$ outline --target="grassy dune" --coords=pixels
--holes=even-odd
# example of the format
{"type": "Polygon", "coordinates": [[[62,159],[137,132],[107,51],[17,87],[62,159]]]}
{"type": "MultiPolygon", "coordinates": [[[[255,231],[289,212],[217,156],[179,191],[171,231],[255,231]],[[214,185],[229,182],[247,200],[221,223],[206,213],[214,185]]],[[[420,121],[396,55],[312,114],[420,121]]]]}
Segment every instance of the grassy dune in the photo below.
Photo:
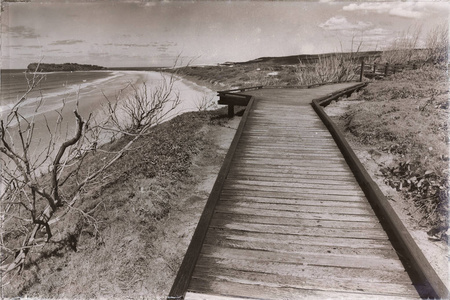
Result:
{"type": "Polygon", "coordinates": [[[448,104],[449,98],[447,76],[443,69],[432,67],[419,69],[396,74],[384,80],[370,83],[366,89],[335,105],[341,107],[342,112],[335,120],[347,134],[347,138],[356,142],[355,147],[368,149],[373,157],[384,157],[376,173],[382,176],[385,184],[402,194],[403,200],[409,207],[409,214],[414,216],[415,222],[424,228],[434,238],[447,240],[448,221],[448,185],[449,165],[448,104]]]}
{"type": "MultiPolygon", "coordinates": [[[[132,150],[123,155],[105,176],[87,189],[82,202],[72,210],[65,220],[54,227],[54,237],[44,246],[33,250],[23,272],[2,284],[4,297],[24,296],[42,298],[96,298],[101,297],[121,299],[125,298],[162,299],[167,295],[199,218],[236,127],[237,117],[230,124],[224,108],[215,111],[186,113],[152,129],[150,133],[137,141],[132,150]]],[[[107,154],[98,152],[87,160],[85,165],[94,168],[102,161],[107,154]]],[[[126,137],[114,143],[105,146],[104,150],[112,150],[127,142],[126,137]]]]}

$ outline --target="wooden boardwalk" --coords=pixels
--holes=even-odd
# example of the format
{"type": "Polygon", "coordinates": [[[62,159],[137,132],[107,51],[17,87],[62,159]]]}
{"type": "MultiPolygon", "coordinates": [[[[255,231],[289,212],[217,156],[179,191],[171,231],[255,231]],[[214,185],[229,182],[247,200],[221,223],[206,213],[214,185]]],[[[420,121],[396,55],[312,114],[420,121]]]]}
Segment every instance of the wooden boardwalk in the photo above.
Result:
{"type": "Polygon", "coordinates": [[[418,294],[383,229],[330,134],[310,105],[313,99],[353,85],[348,83],[324,86],[312,89],[268,89],[245,92],[257,98],[250,110],[216,206],[198,259],[184,299],[232,299],[236,298],[277,299],[403,299],[418,298],[418,294]]]}

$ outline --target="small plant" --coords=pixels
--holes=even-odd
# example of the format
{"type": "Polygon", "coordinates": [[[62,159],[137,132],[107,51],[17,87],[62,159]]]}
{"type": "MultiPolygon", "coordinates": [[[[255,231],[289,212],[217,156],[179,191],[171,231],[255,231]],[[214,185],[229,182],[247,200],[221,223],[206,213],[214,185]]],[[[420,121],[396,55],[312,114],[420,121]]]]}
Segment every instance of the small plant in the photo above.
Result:
{"type": "Polygon", "coordinates": [[[139,87],[131,83],[119,92],[113,102],[105,96],[107,101],[103,113],[107,118],[105,128],[112,131],[123,134],[134,135],[138,133],[142,133],[142,130],[158,124],[163,121],[166,116],[178,106],[181,100],[178,92],[174,90],[175,76],[173,73],[167,77],[162,75],[160,84],[156,86],[148,87],[145,82],[139,87]],[[131,92],[127,91],[131,88],[131,92]]]}
{"type": "Polygon", "coordinates": [[[359,100],[365,100],[351,106],[347,112],[341,119],[345,124],[344,128],[353,134],[362,143],[371,147],[376,147],[378,151],[386,153],[393,158],[393,162],[387,163],[380,170],[385,178],[385,183],[405,195],[423,216],[422,223],[430,227],[437,238],[446,239],[446,232],[448,228],[449,189],[448,176],[448,148],[449,144],[447,119],[448,115],[448,87],[446,74],[438,68],[429,66],[418,70],[411,70],[396,74],[381,82],[373,82],[357,96],[359,100]]]}
{"type": "Polygon", "coordinates": [[[442,24],[430,30],[427,36],[426,40],[426,44],[427,54],[426,61],[431,62],[437,64],[442,63],[446,64],[448,60],[449,33],[448,24],[442,24]]]}
{"type": "Polygon", "coordinates": [[[327,56],[319,56],[318,62],[310,64],[299,63],[297,71],[297,77],[299,85],[310,85],[335,82],[344,82],[358,79],[357,68],[353,57],[347,57],[343,54],[338,54],[327,56]]]}
{"type": "Polygon", "coordinates": [[[204,94],[200,97],[202,98],[198,98],[195,104],[198,111],[204,111],[208,110],[215,109],[217,108],[217,104],[214,101],[214,96],[210,96],[206,93],[202,93],[204,94]]]}

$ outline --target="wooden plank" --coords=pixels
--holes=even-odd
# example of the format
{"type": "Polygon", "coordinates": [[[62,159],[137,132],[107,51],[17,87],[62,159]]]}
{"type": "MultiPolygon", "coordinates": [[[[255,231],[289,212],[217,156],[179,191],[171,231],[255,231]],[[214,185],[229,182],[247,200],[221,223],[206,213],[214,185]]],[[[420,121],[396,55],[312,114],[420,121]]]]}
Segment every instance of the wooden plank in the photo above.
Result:
{"type": "Polygon", "coordinates": [[[332,137],[330,133],[326,130],[318,129],[314,127],[308,128],[302,128],[301,130],[297,127],[282,127],[270,126],[266,128],[260,128],[263,126],[255,126],[255,124],[252,124],[247,127],[246,133],[247,132],[251,133],[257,136],[263,135],[280,136],[288,136],[299,135],[303,136],[304,135],[314,137],[332,137]]]}
{"type": "Polygon", "coordinates": [[[360,239],[387,240],[388,238],[385,232],[379,229],[373,229],[369,228],[363,229],[329,228],[302,226],[278,225],[276,224],[260,224],[248,222],[237,222],[235,221],[231,222],[225,219],[218,219],[214,218],[210,224],[210,228],[242,231],[260,233],[268,233],[279,234],[281,239],[285,235],[317,236],[346,237],[360,239]]]}
{"type": "Polygon", "coordinates": [[[345,221],[362,222],[369,222],[377,220],[375,216],[369,215],[352,215],[335,213],[317,212],[297,212],[281,210],[259,209],[256,208],[238,207],[235,205],[231,205],[225,201],[218,204],[216,211],[226,213],[238,213],[248,215],[275,217],[279,217],[283,216],[291,218],[295,218],[315,220],[345,221]]]}
{"type": "Polygon", "coordinates": [[[236,153],[236,158],[248,160],[263,160],[267,161],[279,159],[295,161],[299,163],[303,160],[316,162],[314,163],[318,164],[322,164],[326,161],[332,163],[338,162],[341,163],[345,163],[345,159],[334,154],[318,153],[291,153],[287,152],[279,153],[258,153],[244,152],[236,153]]]}
{"type": "Polygon", "coordinates": [[[337,254],[351,256],[363,256],[369,259],[376,259],[380,257],[385,257],[398,259],[396,253],[389,248],[380,249],[378,248],[354,248],[342,246],[318,245],[283,243],[279,243],[278,241],[268,240],[257,241],[241,240],[237,240],[230,238],[224,238],[221,236],[210,235],[205,241],[204,245],[210,245],[231,248],[254,250],[298,254],[302,253],[311,254],[311,253],[324,255],[333,254],[337,254]]]}
{"type": "Polygon", "coordinates": [[[280,239],[278,234],[266,233],[244,232],[236,230],[223,230],[209,229],[206,238],[206,242],[216,239],[235,241],[257,242],[278,243],[281,245],[287,245],[296,246],[301,249],[304,246],[314,246],[340,248],[338,247],[353,249],[383,249],[392,250],[392,246],[388,240],[381,240],[361,239],[338,237],[305,236],[291,235],[284,235],[282,240],[280,239]]]}
{"type": "Polygon", "coordinates": [[[234,300],[251,299],[247,297],[239,297],[225,296],[217,295],[205,294],[201,293],[187,292],[185,298],[184,296],[184,300],[234,300]]]}
{"type": "Polygon", "coordinates": [[[317,207],[317,209],[325,208],[334,209],[340,207],[345,208],[361,208],[366,209],[370,207],[369,203],[362,201],[344,201],[325,198],[323,200],[319,199],[308,199],[295,197],[293,198],[284,198],[276,196],[270,197],[258,197],[250,195],[238,195],[234,194],[230,195],[225,193],[222,193],[220,201],[232,201],[254,203],[282,204],[291,205],[298,205],[310,207],[317,207]]]}
{"type": "Polygon", "coordinates": [[[363,207],[349,207],[334,205],[326,206],[325,204],[321,205],[307,205],[287,203],[281,203],[253,201],[244,200],[237,197],[233,197],[233,199],[221,199],[220,202],[230,206],[260,209],[267,209],[276,211],[280,210],[281,211],[304,212],[317,213],[321,212],[326,213],[336,213],[346,215],[375,215],[368,204],[363,207]]]}
{"type": "Polygon", "coordinates": [[[381,225],[377,222],[358,222],[346,221],[318,220],[304,219],[283,217],[263,216],[254,215],[250,216],[244,214],[240,214],[234,213],[230,214],[218,212],[216,212],[214,218],[220,220],[226,220],[229,222],[244,222],[260,224],[264,224],[285,225],[294,226],[313,227],[330,228],[341,229],[339,228],[350,229],[378,229],[382,230],[381,225]]]}
{"type": "Polygon", "coordinates": [[[433,297],[440,298],[447,298],[450,294],[450,290],[446,283],[441,279],[429,262],[389,202],[368,173],[346,140],[343,134],[321,107],[319,101],[313,101],[312,106],[332,134],[347,161],[351,167],[372,204],[376,209],[377,213],[381,215],[391,230],[392,239],[395,240],[398,250],[411,261],[411,266],[422,280],[424,284],[429,284],[432,288],[434,293],[433,297]]]}
{"type": "Polygon", "coordinates": [[[297,182],[314,184],[319,185],[338,185],[353,184],[357,184],[357,182],[352,176],[344,177],[339,177],[331,176],[327,177],[321,176],[295,175],[291,176],[277,173],[266,174],[268,173],[261,174],[257,171],[252,174],[246,174],[242,172],[229,174],[226,178],[234,180],[251,181],[258,181],[267,182],[265,181],[276,182],[295,183],[297,182]]]}
{"type": "Polygon", "coordinates": [[[404,268],[398,259],[386,258],[380,258],[376,260],[367,259],[364,257],[327,254],[327,255],[301,253],[301,255],[286,253],[281,253],[231,248],[220,247],[208,245],[204,245],[202,248],[201,255],[209,257],[236,259],[247,261],[257,261],[260,263],[280,262],[298,265],[325,266],[332,267],[377,270],[404,271],[404,268]]]}
{"type": "Polygon", "coordinates": [[[260,151],[284,151],[293,152],[297,151],[301,153],[306,152],[337,153],[335,154],[339,156],[342,155],[338,153],[339,149],[335,144],[331,144],[326,147],[315,145],[307,145],[303,144],[299,146],[278,145],[277,143],[261,143],[263,142],[253,144],[246,142],[248,143],[241,143],[238,148],[237,151],[241,152],[243,149],[249,151],[255,150],[260,151]]]}
{"type": "Polygon", "coordinates": [[[242,142],[237,149],[238,152],[248,151],[249,152],[259,152],[272,153],[275,149],[279,149],[291,153],[325,153],[334,154],[338,156],[342,156],[342,154],[338,152],[339,150],[336,145],[331,145],[327,147],[320,147],[316,145],[311,145],[309,146],[303,145],[300,147],[296,147],[282,146],[275,143],[268,143],[264,144],[259,142],[258,145],[252,145],[248,143],[245,146],[242,142]]]}
{"type": "Polygon", "coordinates": [[[221,95],[219,100],[218,103],[220,105],[232,105],[247,106],[250,100],[249,97],[241,95],[225,94],[227,95],[221,95]]]}
{"type": "Polygon", "coordinates": [[[274,159],[250,158],[234,157],[234,163],[237,164],[247,165],[249,164],[257,166],[275,166],[279,169],[280,168],[306,168],[316,170],[334,170],[339,171],[344,170],[348,167],[344,162],[336,161],[325,164],[323,159],[311,159],[313,158],[308,159],[300,160],[290,158],[278,159],[280,158],[274,159]]]}
{"type": "Polygon", "coordinates": [[[332,174],[321,174],[318,170],[305,172],[301,170],[298,172],[294,172],[294,170],[286,169],[288,168],[274,170],[273,168],[262,168],[260,167],[256,170],[252,168],[245,167],[238,168],[240,167],[236,166],[231,168],[229,173],[228,178],[234,177],[257,178],[264,178],[269,177],[276,181],[282,180],[286,180],[290,179],[294,181],[304,179],[310,178],[312,180],[333,180],[333,177],[337,182],[346,181],[353,182],[357,180],[352,175],[345,171],[333,171],[332,174]]]}
{"type": "Polygon", "coordinates": [[[278,187],[256,186],[252,185],[238,184],[232,184],[225,181],[223,188],[225,190],[233,190],[240,189],[250,191],[262,191],[275,193],[280,192],[289,192],[294,193],[313,194],[330,195],[353,196],[364,196],[363,192],[359,189],[351,190],[342,190],[335,188],[327,187],[326,190],[315,187],[307,187],[299,189],[300,188],[278,187]]]}
{"type": "Polygon", "coordinates": [[[208,229],[209,224],[213,215],[216,204],[219,199],[223,183],[230,168],[233,156],[241,135],[243,131],[251,109],[255,99],[252,98],[244,113],[232,142],[226,155],[223,163],[206,204],[187,250],[168,296],[174,298],[179,297],[183,297],[186,292],[197,260],[205,237],[208,229]]]}
{"type": "Polygon", "coordinates": [[[219,294],[225,296],[232,296],[237,295],[251,299],[283,300],[290,299],[305,299],[312,300],[335,299],[355,299],[359,300],[363,299],[372,300],[404,300],[417,299],[417,297],[412,297],[395,295],[371,294],[364,293],[333,292],[317,290],[287,288],[268,287],[255,284],[227,282],[219,279],[213,280],[209,280],[198,278],[194,278],[190,288],[190,292],[210,294],[219,294]]]}
{"type": "Polygon", "coordinates": [[[271,198],[294,199],[319,200],[330,201],[336,200],[337,201],[346,201],[367,202],[364,196],[352,196],[334,195],[332,196],[324,194],[318,193],[306,193],[304,190],[302,193],[294,192],[279,192],[275,193],[271,192],[256,190],[237,190],[232,189],[228,190],[222,190],[222,195],[240,195],[245,196],[266,197],[271,198]]]}
{"type": "Polygon", "coordinates": [[[264,139],[272,139],[276,141],[293,140],[305,140],[316,141],[320,142],[323,141],[327,142],[332,140],[332,135],[320,135],[313,132],[308,134],[304,132],[278,132],[266,133],[258,132],[260,133],[250,132],[246,132],[243,137],[246,139],[254,138],[259,140],[264,139]]]}
{"type": "Polygon", "coordinates": [[[381,292],[384,294],[393,295],[417,297],[417,292],[411,283],[380,282],[355,281],[352,279],[312,278],[287,275],[273,274],[262,272],[249,272],[245,270],[220,267],[211,268],[201,267],[197,267],[193,275],[194,278],[217,280],[217,279],[229,282],[242,283],[251,283],[249,284],[283,289],[288,288],[311,290],[317,290],[335,292],[353,292],[373,294],[377,294],[381,292]]]}
{"type": "Polygon", "coordinates": [[[269,142],[280,144],[284,144],[288,145],[292,143],[296,144],[301,143],[307,144],[308,143],[315,145],[333,145],[334,143],[331,137],[327,138],[322,138],[302,136],[296,135],[298,136],[275,137],[277,136],[263,136],[259,135],[259,136],[244,134],[242,138],[245,141],[252,142],[250,141],[259,142],[269,142]]]}
{"type": "Polygon", "coordinates": [[[344,182],[340,182],[340,184],[328,184],[328,182],[323,183],[311,182],[303,181],[299,180],[295,182],[277,181],[250,180],[241,180],[237,179],[227,178],[226,180],[226,184],[235,185],[251,185],[255,187],[257,186],[272,187],[276,187],[297,188],[301,189],[306,188],[323,188],[325,185],[328,188],[335,190],[361,190],[359,186],[355,183],[344,182]]]}
{"type": "Polygon", "coordinates": [[[349,170],[348,172],[348,167],[344,168],[345,167],[339,168],[332,168],[324,166],[315,166],[309,165],[299,166],[293,165],[286,167],[286,165],[272,165],[260,163],[246,162],[239,162],[239,165],[237,164],[232,165],[231,169],[235,169],[237,168],[245,170],[260,170],[262,171],[268,169],[273,171],[271,172],[278,172],[306,174],[310,174],[339,175],[339,174],[346,175],[350,175],[349,170]]]}

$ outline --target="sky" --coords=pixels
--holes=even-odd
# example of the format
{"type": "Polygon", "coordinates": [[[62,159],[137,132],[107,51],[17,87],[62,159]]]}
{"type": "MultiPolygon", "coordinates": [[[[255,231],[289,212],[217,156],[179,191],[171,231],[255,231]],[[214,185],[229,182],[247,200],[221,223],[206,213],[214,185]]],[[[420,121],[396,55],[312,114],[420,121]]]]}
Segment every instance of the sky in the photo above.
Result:
{"type": "Polygon", "coordinates": [[[446,1],[363,2],[307,1],[120,1],[53,1],[47,2],[30,0],[30,2],[3,2],[1,21],[1,69],[25,69],[30,62],[95,64],[107,67],[129,67],[172,66],[178,56],[179,63],[204,64],[215,64],[230,61],[245,61],[261,57],[324,53],[356,50],[359,44],[362,50],[383,50],[397,38],[420,29],[422,47],[427,33],[436,26],[449,23],[450,4],[446,1]]]}

